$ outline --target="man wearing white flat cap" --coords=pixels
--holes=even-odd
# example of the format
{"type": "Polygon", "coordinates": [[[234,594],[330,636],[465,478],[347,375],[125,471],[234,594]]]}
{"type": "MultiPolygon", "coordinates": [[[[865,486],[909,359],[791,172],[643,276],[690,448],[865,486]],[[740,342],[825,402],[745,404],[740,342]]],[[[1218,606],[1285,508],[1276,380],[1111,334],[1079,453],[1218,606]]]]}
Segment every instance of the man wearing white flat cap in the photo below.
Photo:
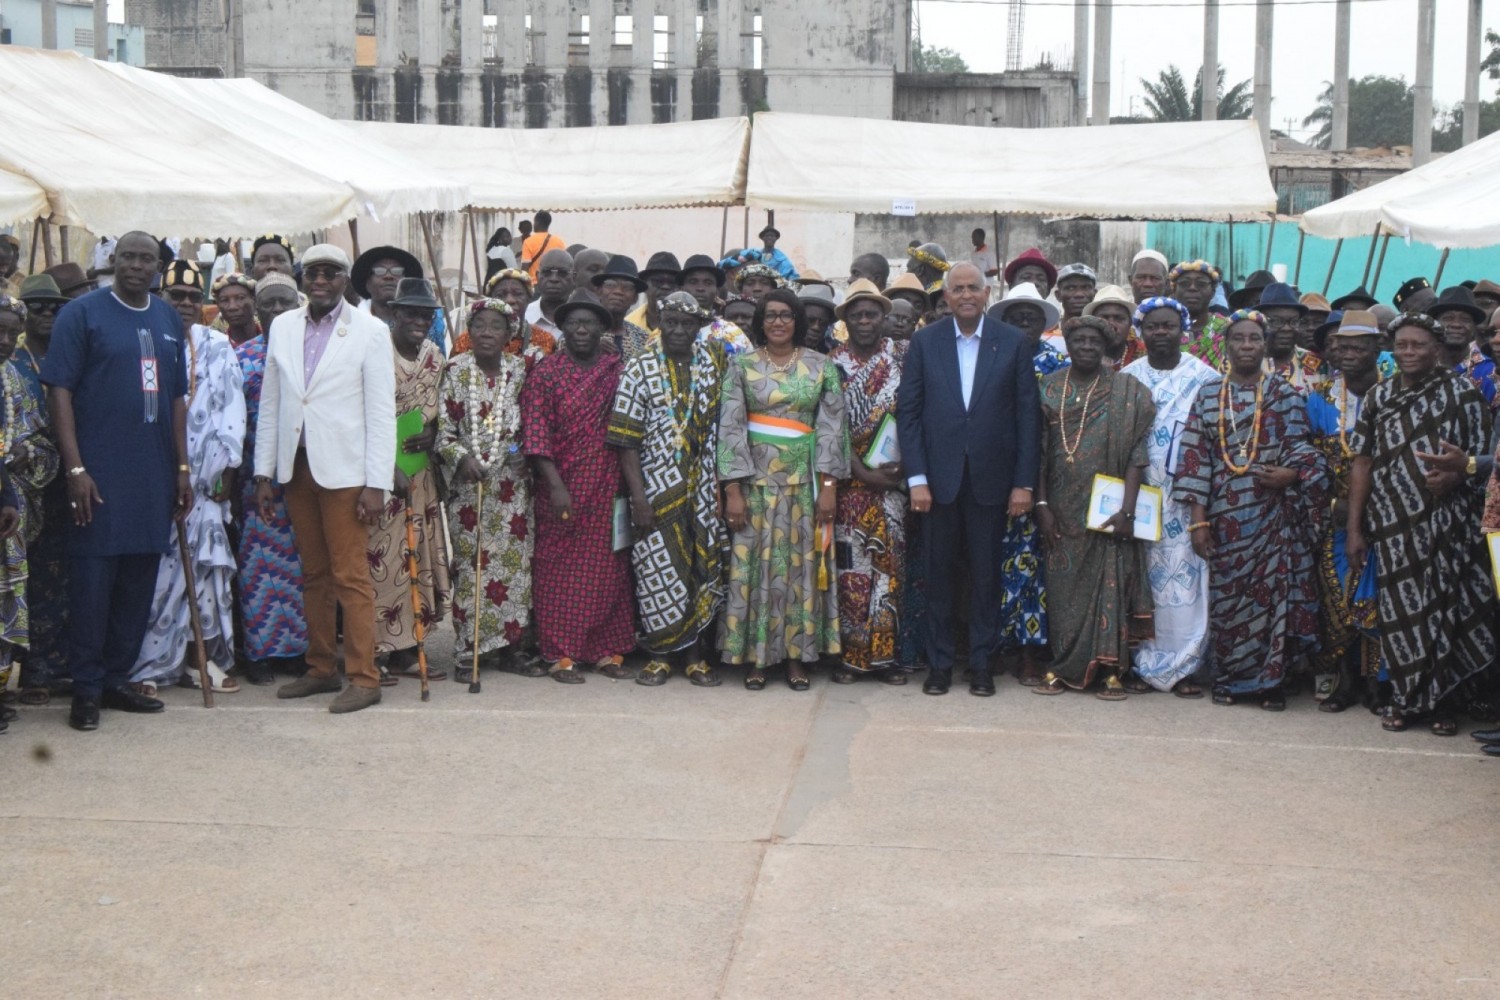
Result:
{"type": "Polygon", "coordinates": [[[308,249],[302,260],[307,305],[279,315],[270,327],[255,452],[257,500],[267,520],[273,513],[272,479],[284,484],[286,503],[302,562],[304,606],[309,640],[306,675],[278,689],[278,698],[295,698],[341,691],[336,659],[336,606],[343,605],[345,670],[351,684],[329,706],[333,713],[353,712],[380,702],[379,674],[375,662],[375,595],[367,558],[368,526],[378,519],[393,483],[396,455],[395,371],[389,329],[383,321],[349,306],[344,297],[352,265],[346,253],[336,246],[321,244],[308,249]]]}

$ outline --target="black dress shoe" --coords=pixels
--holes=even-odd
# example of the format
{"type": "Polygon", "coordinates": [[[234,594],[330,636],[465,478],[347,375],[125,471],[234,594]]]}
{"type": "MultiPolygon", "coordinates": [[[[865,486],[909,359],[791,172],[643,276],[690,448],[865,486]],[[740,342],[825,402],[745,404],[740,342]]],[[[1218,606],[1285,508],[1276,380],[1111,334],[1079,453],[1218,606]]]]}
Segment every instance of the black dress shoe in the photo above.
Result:
{"type": "Polygon", "coordinates": [[[161,712],[165,707],[164,701],[139,694],[126,688],[116,688],[104,691],[100,703],[103,708],[128,712],[145,714],[161,712]]]}
{"type": "Polygon", "coordinates": [[[996,692],[992,674],[989,670],[979,670],[972,673],[969,689],[971,695],[986,697],[993,696],[996,692]]]}
{"type": "Polygon", "coordinates": [[[262,660],[253,660],[246,663],[243,668],[242,673],[249,684],[256,686],[263,686],[275,684],[274,672],[269,662],[262,660]]]}
{"type": "Polygon", "coordinates": [[[87,732],[97,730],[99,726],[100,714],[100,700],[81,696],[75,696],[72,701],[71,709],[69,717],[69,725],[76,730],[87,732]]]}
{"type": "Polygon", "coordinates": [[[1491,743],[1500,744],[1500,729],[1491,729],[1487,730],[1474,730],[1470,735],[1475,740],[1484,743],[1491,743]]]}
{"type": "Polygon", "coordinates": [[[1492,743],[1481,746],[1481,752],[1489,756],[1496,757],[1500,757],[1500,744],[1492,743]]]}
{"type": "Polygon", "coordinates": [[[951,687],[951,669],[942,671],[930,669],[928,675],[923,685],[923,693],[929,695],[946,695],[951,687]]]}

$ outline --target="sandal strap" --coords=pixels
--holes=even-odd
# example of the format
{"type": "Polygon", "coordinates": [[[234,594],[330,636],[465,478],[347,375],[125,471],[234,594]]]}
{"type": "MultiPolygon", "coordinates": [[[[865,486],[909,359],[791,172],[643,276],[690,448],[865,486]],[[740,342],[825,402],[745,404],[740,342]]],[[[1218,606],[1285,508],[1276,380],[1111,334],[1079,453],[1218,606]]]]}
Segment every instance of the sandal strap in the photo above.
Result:
{"type": "Polygon", "coordinates": [[[651,675],[653,676],[670,674],[671,668],[667,662],[658,660],[652,660],[641,671],[642,674],[651,675]]]}
{"type": "Polygon", "coordinates": [[[568,672],[576,670],[576,665],[574,661],[569,658],[565,657],[554,663],[548,665],[548,672],[553,673],[568,672]]]}
{"type": "Polygon", "coordinates": [[[685,669],[685,674],[690,677],[700,675],[706,675],[710,673],[711,669],[706,661],[700,661],[688,665],[685,669]]]}

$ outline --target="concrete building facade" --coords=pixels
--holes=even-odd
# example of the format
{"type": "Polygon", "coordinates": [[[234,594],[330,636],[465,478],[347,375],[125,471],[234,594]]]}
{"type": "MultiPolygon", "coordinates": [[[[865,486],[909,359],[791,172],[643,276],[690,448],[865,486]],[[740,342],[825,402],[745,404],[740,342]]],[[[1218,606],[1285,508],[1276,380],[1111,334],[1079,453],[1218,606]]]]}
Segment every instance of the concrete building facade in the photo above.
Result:
{"type": "MultiPolygon", "coordinates": [[[[5,0],[0,6],[0,44],[59,50],[71,50],[90,57],[95,56],[94,3],[90,0],[5,0]]],[[[110,23],[109,28],[108,50],[109,60],[138,66],[145,62],[145,31],[139,26],[129,28],[123,23],[110,23]]]]}
{"type": "Polygon", "coordinates": [[[543,127],[668,122],[738,115],[769,109],[888,118],[894,113],[898,75],[908,70],[912,0],[544,0],[208,0],[127,0],[127,22],[144,29],[147,66],[181,73],[249,76],[325,114],[337,118],[510,127],[543,127]]]}

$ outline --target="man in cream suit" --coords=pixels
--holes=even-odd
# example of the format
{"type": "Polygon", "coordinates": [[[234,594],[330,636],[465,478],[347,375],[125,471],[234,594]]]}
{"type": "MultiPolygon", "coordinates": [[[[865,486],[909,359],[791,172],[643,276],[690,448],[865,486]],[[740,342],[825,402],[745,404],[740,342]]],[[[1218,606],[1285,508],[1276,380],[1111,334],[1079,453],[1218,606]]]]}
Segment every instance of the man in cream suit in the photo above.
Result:
{"type": "Polygon", "coordinates": [[[303,281],[309,304],[276,317],[269,331],[255,454],[257,501],[268,520],[272,515],[271,477],[284,485],[286,502],[302,561],[304,606],[309,640],[306,675],[279,688],[278,698],[294,698],[342,690],[336,663],[336,606],[343,605],[345,670],[351,684],[329,706],[333,713],[355,712],[380,702],[379,674],[374,659],[375,603],[367,556],[368,526],[377,520],[393,483],[396,454],[395,373],[389,330],[383,322],[348,305],[344,298],[351,261],[341,249],[327,244],[312,247],[303,256],[303,281]]]}

